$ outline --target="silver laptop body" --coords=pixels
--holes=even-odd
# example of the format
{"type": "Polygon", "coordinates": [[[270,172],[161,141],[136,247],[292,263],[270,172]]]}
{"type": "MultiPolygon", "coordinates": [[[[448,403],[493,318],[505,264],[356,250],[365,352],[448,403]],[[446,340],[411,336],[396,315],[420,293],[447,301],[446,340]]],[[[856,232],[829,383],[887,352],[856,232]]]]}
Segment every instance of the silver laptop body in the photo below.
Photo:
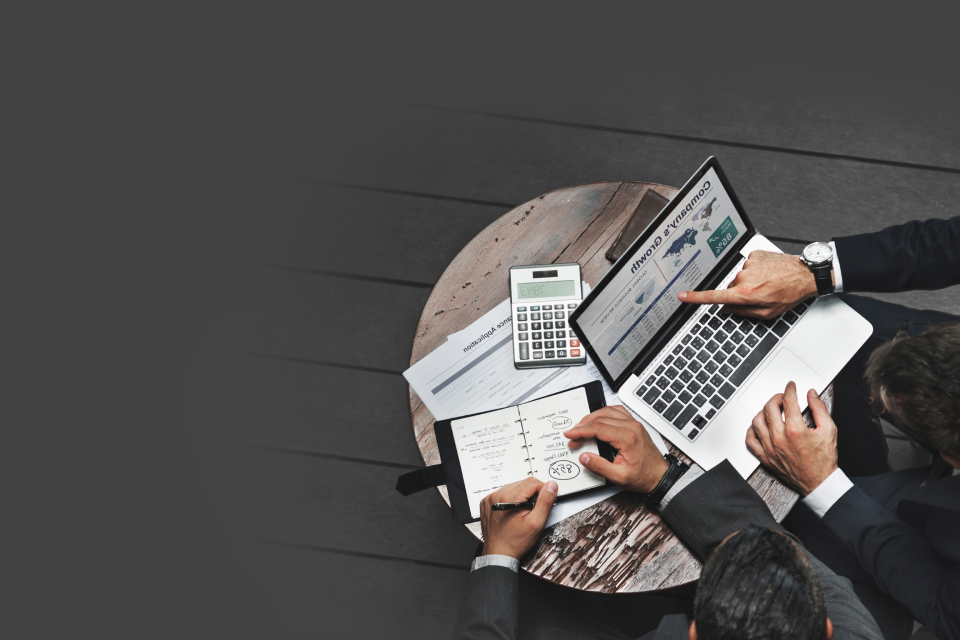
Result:
{"type": "Polygon", "coordinates": [[[745,479],[760,464],[745,446],[746,433],[753,418],[774,394],[783,392],[789,380],[796,382],[801,409],[807,409],[807,389],[821,393],[872,334],[872,325],[835,296],[812,299],[768,322],[720,313],[716,305],[702,306],[679,303],[678,291],[726,288],[752,250],[780,251],[755,230],[714,157],[708,159],[595,287],[568,320],[600,371],[618,394],[623,403],[706,470],[727,458],[745,479]]]}

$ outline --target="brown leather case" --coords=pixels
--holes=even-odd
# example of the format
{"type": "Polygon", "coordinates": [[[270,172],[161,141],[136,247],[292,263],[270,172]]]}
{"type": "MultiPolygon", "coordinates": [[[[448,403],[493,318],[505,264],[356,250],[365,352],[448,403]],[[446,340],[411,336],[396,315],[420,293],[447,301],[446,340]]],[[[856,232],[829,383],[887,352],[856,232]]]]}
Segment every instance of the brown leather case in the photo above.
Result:
{"type": "Polygon", "coordinates": [[[606,258],[613,262],[620,258],[624,251],[638,238],[641,233],[662,210],[670,200],[655,191],[649,189],[641,198],[635,210],[622,230],[605,254],[606,258]]]}

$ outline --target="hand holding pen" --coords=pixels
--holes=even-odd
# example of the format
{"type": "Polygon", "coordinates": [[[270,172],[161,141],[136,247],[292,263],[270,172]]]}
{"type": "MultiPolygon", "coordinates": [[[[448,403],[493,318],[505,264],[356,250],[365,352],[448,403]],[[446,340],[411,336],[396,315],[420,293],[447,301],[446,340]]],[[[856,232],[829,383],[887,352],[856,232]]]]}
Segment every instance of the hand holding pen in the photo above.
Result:
{"type": "Polygon", "coordinates": [[[483,498],[480,507],[481,522],[484,544],[483,555],[504,555],[519,559],[536,544],[545,525],[549,513],[557,497],[558,485],[553,481],[544,483],[534,478],[528,479],[508,485],[483,498]]]}

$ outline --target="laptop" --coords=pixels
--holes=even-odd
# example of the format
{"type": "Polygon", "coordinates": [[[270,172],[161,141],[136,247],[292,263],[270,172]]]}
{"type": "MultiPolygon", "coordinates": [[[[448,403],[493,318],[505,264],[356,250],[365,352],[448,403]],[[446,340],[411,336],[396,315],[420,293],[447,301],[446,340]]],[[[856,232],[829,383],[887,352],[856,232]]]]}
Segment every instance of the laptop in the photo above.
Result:
{"type": "Polygon", "coordinates": [[[807,409],[806,390],[813,388],[820,394],[872,334],[872,325],[837,297],[811,298],[774,319],[762,321],[721,313],[718,306],[681,303],[676,296],[680,291],[723,289],[735,278],[751,250],[781,251],[757,232],[715,157],[710,157],[678,192],[569,317],[570,325],[605,379],[626,406],[706,470],[727,458],[745,479],[760,463],[745,446],[745,435],[753,419],[773,395],[783,392],[789,380],[796,382],[801,409],[807,409]]]}

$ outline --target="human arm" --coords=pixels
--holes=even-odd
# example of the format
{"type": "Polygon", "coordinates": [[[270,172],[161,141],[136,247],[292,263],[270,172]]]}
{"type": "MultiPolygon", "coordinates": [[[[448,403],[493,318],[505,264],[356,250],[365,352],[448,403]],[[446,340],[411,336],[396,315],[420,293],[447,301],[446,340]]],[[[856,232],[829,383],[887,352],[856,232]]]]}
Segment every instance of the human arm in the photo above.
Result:
{"type": "MultiPolygon", "coordinates": [[[[741,270],[725,289],[701,291],[686,291],[678,293],[678,299],[682,302],[697,304],[723,304],[725,312],[746,316],[770,319],[794,307],[802,301],[817,295],[817,287],[813,274],[798,256],[781,253],[757,250],[750,253],[741,270]]],[[[833,274],[833,284],[840,290],[839,267],[835,260],[833,274]]]]}
{"type": "MultiPolygon", "coordinates": [[[[945,220],[913,221],[874,232],[835,238],[832,242],[834,251],[833,275],[836,292],[892,292],[923,289],[938,289],[960,283],[960,216],[945,220]]],[[[680,292],[677,297],[683,302],[699,304],[723,304],[728,312],[767,319],[774,317],[817,293],[812,274],[797,256],[754,250],[727,289],[701,292],[680,292]]]]}
{"type": "Polygon", "coordinates": [[[889,227],[877,232],[835,238],[836,255],[843,264],[844,291],[889,292],[924,289],[937,289],[960,283],[960,216],[946,220],[936,219],[909,222],[889,227]]]}
{"type": "MultiPolygon", "coordinates": [[[[887,509],[856,486],[852,486],[831,506],[822,519],[823,524],[856,556],[861,566],[882,590],[909,609],[914,618],[931,628],[941,640],[960,640],[960,563],[948,560],[938,553],[924,532],[887,509]]],[[[957,531],[957,513],[952,511],[953,531],[957,531]]]]}
{"type": "Polygon", "coordinates": [[[806,429],[797,403],[795,386],[791,382],[784,393],[773,397],[754,420],[747,435],[747,446],[764,464],[804,496],[804,502],[851,551],[880,588],[909,609],[916,619],[937,630],[938,637],[960,640],[960,601],[955,594],[960,593],[960,565],[949,563],[939,556],[921,532],[869,497],[852,483],[837,467],[836,438],[837,429],[826,408],[813,391],[807,394],[816,429],[806,429]]]}
{"type": "Polygon", "coordinates": [[[857,597],[849,579],[837,575],[810,553],[774,519],[763,501],[729,462],[725,461],[705,473],[676,495],[662,511],[663,519],[680,538],[704,561],[728,535],[752,524],[786,533],[800,546],[811,563],[820,583],[828,616],[832,622],[834,632],[833,640],[842,640],[846,638],[869,638],[877,640],[883,638],[882,633],[871,615],[857,597]]]}
{"type": "MultiPolygon", "coordinates": [[[[726,537],[751,525],[765,527],[789,535],[773,517],[764,502],[727,460],[705,472],[695,466],[675,484],[662,503],[661,516],[676,534],[701,560],[705,560],[726,537]]],[[[653,466],[661,456],[642,434],[646,431],[620,407],[609,407],[586,417],[577,427],[566,432],[574,449],[583,438],[596,437],[608,441],[620,450],[613,464],[597,456],[585,454],[580,459],[589,469],[626,488],[643,493],[653,488],[665,470],[665,466],[653,466]],[[632,438],[623,431],[634,431],[632,438]]],[[[834,625],[835,639],[859,637],[880,639],[882,635],[872,618],[854,594],[850,581],[835,574],[807,553],[820,580],[827,605],[827,612],[834,625]]]]}
{"type": "Polygon", "coordinates": [[[484,543],[482,555],[474,562],[468,581],[465,595],[455,628],[454,638],[469,640],[501,640],[517,638],[519,584],[517,572],[520,558],[528,552],[538,540],[557,495],[557,485],[554,481],[544,483],[532,478],[503,487],[481,500],[481,526],[484,543]],[[516,509],[504,511],[492,511],[492,505],[498,502],[522,502],[536,498],[534,509],[516,509]]]}

